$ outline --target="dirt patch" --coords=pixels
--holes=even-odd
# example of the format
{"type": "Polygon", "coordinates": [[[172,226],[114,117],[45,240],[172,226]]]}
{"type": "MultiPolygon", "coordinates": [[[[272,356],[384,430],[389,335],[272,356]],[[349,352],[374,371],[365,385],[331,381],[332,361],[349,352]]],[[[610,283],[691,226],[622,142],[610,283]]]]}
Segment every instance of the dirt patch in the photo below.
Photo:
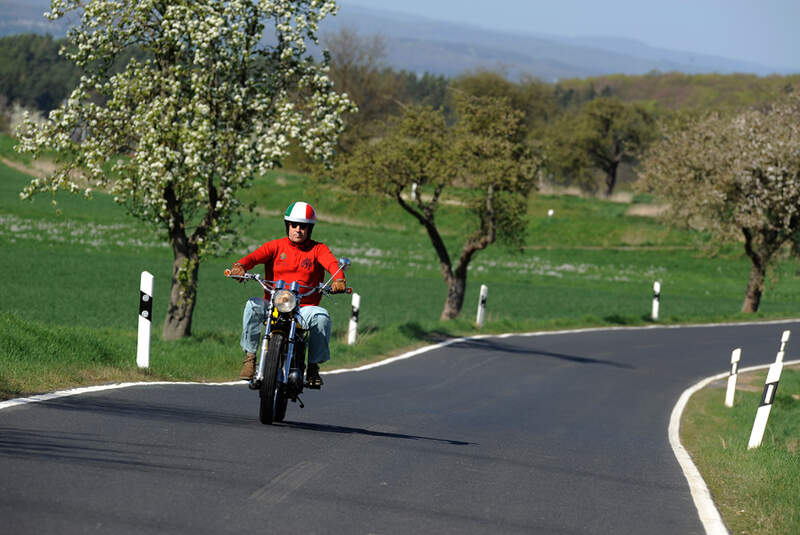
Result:
{"type": "MultiPolygon", "coordinates": [[[[45,159],[41,159],[33,160],[31,164],[24,164],[20,162],[16,162],[5,158],[0,158],[0,162],[9,167],[35,178],[43,178],[54,173],[58,169],[58,165],[53,161],[45,159]]],[[[80,184],[83,179],[83,174],[77,170],[70,171],[70,178],[80,184]]]]}
{"type": "Polygon", "coordinates": [[[16,170],[35,178],[40,178],[44,175],[37,173],[35,168],[26,165],[19,162],[16,162],[0,157],[0,162],[8,167],[16,170]]]}
{"type": "Polygon", "coordinates": [[[630,216],[653,217],[657,217],[663,215],[668,210],[669,206],[667,205],[639,204],[635,204],[627,208],[626,215],[630,216]]]}

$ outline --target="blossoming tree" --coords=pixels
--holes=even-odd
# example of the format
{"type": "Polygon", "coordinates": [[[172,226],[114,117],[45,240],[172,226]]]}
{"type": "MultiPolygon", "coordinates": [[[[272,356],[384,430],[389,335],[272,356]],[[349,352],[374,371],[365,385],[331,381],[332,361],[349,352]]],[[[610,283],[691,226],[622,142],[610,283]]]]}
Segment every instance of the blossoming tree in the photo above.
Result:
{"type": "Polygon", "coordinates": [[[682,119],[650,152],[643,163],[640,187],[670,202],[670,219],[675,222],[711,232],[718,241],[743,242],[745,251],[752,263],[742,308],[743,312],[757,312],[764,289],[766,271],[782,248],[791,244],[796,254],[800,254],[800,96],[795,95],[761,109],[744,111],[733,116],[725,116],[713,113],[698,118],[682,119]]]}
{"type": "Polygon", "coordinates": [[[315,42],[319,22],[337,9],[333,0],[52,0],[48,18],[56,19],[75,12],[81,19],[68,33],[68,45],[61,51],[85,71],[78,86],[42,127],[29,122],[20,131],[20,149],[37,156],[47,148],[72,157],[49,177],[33,180],[20,195],[25,198],[41,192],[63,189],[90,195],[93,187],[107,190],[137,218],[166,230],[174,253],[172,288],[162,335],[166,340],[189,336],[196,297],[199,264],[203,258],[217,250],[240,206],[235,194],[255,175],[266,172],[286,157],[291,138],[313,157],[328,160],[342,127],[341,114],[353,108],[347,96],[335,92],[327,75],[327,58],[316,62],[306,45],[315,42]],[[113,66],[133,50],[139,52],[121,70],[113,66]]]}

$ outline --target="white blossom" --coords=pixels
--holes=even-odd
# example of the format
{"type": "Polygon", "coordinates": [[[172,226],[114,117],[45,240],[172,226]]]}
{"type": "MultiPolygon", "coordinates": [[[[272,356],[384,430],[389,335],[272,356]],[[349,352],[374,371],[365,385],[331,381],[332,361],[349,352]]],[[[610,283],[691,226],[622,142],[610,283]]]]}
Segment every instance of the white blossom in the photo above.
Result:
{"type": "Polygon", "coordinates": [[[48,17],[55,20],[73,11],[81,16],[80,24],[68,31],[69,44],[61,52],[86,72],[62,107],[54,111],[43,125],[26,118],[20,130],[20,149],[37,156],[45,150],[76,154],[74,159],[44,179],[33,179],[21,195],[24,199],[38,192],[65,190],[91,195],[93,190],[105,189],[134,214],[167,230],[176,231],[176,207],[195,227],[186,229],[187,238],[201,256],[216,249],[240,203],[234,197],[257,173],[263,173],[287,156],[292,138],[314,158],[329,160],[342,127],[341,115],[355,108],[346,96],[334,93],[326,64],[316,62],[307,54],[306,42],[317,43],[316,34],[321,19],[337,10],[332,0],[195,0],[187,4],[149,0],[52,0],[48,17]],[[146,53],[131,60],[121,72],[111,75],[111,61],[135,46],[146,53]],[[275,32],[276,44],[268,45],[261,39],[264,32],[275,32]],[[71,178],[79,168],[86,183],[71,178]]]}

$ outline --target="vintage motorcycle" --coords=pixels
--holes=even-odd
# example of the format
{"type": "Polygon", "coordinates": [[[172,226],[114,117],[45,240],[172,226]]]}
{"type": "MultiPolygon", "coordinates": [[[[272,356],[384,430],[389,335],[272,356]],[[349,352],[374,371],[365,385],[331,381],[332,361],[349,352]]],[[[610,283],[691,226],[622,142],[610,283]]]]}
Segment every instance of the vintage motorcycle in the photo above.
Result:
{"type": "MultiPolygon", "coordinates": [[[[269,294],[264,332],[260,346],[255,374],[248,385],[252,390],[260,390],[259,418],[262,424],[284,421],[289,400],[297,402],[302,409],[304,405],[299,396],[305,387],[316,388],[305,383],[305,362],[308,333],[299,314],[300,302],[302,298],[317,292],[327,296],[331,294],[330,283],[337,274],[351,265],[350,259],[342,258],[339,262],[339,268],[326,283],[315,286],[307,286],[292,282],[265,280],[258,274],[246,273],[240,276],[232,275],[229,269],[224,272],[226,277],[247,281],[254,280],[269,294]]],[[[352,288],[347,288],[346,293],[352,293],[352,288]]]]}

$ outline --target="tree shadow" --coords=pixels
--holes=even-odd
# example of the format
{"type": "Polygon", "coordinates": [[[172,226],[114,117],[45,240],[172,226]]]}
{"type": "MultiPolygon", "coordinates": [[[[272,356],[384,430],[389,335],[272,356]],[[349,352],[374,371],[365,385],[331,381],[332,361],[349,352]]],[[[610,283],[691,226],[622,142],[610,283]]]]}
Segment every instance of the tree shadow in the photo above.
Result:
{"type": "Polygon", "coordinates": [[[407,322],[399,327],[400,332],[409,338],[436,343],[445,341],[454,337],[452,335],[442,330],[428,330],[424,328],[417,322],[407,322]]]}
{"type": "Polygon", "coordinates": [[[73,465],[96,466],[124,470],[141,471],[145,470],[187,472],[207,471],[203,467],[212,462],[234,464],[234,462],[207,458],[202,452],[192,448],[175,448],[173,444],[159,443],[151,441],[114,440],[100,432],[96,433],[61,431],[54,430],[50,431],[9,427],[3,426],[0,430],[0,458],[30,459],[73,465]]]}
{"type": "Polygon", "coordinates": [[[206,410],[192,407],[186,408],[140,401],[115,399],[104,397],[77,396],[41,402],[38,404],[47,406],[52,409],[82,412],[93,412],[111,416],[129,417],[154,420],[177,421],[187,423],[237,426],[252,424],[253,419],[228,412],[206,410]]]}
{"type": "Polygon", "coordinates": [[[544,351],[533,349],[524,349],[501,341],[496,339],[471,339],[458,342],[451,345],[452,348],[466,348],[522,355],[548,357],[583,364],[604,365],[624,369],[635,370],[636,366],[604,359],[544,351]]]}

